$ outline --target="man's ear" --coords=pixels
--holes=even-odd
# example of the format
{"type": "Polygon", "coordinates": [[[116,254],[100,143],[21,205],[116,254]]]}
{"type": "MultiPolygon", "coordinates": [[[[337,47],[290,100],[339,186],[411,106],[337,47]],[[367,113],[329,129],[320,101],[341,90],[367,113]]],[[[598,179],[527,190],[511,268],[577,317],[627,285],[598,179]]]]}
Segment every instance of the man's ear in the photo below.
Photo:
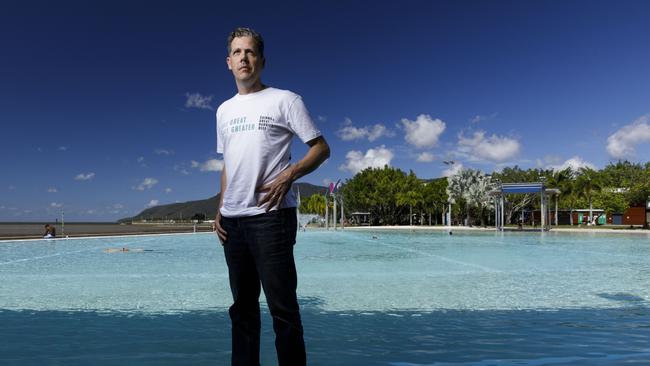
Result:
{"type": "Polygon", "coordinates": [[[232,68],[230,64],[230,57],[227,57],[226,60],[227,65],[229,70],[232,70],[232,68]]]}

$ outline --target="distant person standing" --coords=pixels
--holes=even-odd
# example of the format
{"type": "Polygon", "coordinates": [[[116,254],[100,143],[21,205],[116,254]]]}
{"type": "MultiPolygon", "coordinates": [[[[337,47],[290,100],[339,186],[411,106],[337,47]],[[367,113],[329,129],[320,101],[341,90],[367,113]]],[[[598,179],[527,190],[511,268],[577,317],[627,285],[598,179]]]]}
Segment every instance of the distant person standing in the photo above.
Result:
{"type": "Polygon", "coordinates": [[[221,195],[214,227],[224,248],[234,303],[229,310],[232,326],[232,365],[259,365],[260,339],[260,317],[259,296],[263,287],[273,320],[277,355],[280,366],[307,364],[301,319],[296,295],[297,277],[293,253],[297,229],[296,202],[291,186],[294,181],[314,170],[330,156],[329,146],[312,120],[300,96],[289,91],[270,87],[261,83],[261,73],[265,64],[263,38],[250,28],[237,28],[228,37],[226,62],[234,77],[238,94],[221,104],[217,111],[217,152],[223,154],[224,163],[221,175],[221,195]],[[305,157],[291,165],[290,145],[295,135],[310,147],[305,157]]]}
{"type": "Polygon", "coordinates": [[[46,224],[45,227],[45,232],[43,236],[43,238],[47,239],[56,237],[56,231],[55,227],[49,224],[46,224]]]}

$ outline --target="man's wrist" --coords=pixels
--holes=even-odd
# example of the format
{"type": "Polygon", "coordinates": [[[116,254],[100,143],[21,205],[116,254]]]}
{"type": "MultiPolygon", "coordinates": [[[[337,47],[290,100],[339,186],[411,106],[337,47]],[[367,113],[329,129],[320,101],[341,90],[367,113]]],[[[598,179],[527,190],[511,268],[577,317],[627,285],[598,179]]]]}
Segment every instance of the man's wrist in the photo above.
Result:
{"type": "Polygon", "coordinates": [[[300,176],[299,175],[299,171],[298,166],[297,164],[293,164],[289,166],[289,178],[291,182],[292,183],[296,181],[300,176]]]}

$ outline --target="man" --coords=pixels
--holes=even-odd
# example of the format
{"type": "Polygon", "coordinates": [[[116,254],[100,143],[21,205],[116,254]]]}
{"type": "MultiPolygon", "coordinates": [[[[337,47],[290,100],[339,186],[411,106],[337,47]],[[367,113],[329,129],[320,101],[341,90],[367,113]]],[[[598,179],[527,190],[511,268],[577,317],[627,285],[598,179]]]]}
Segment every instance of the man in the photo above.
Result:
{"type": "Polygon", "coordinates": [[[44,232],[43,238],[47,239],[56,237],[56,231],[55,227],[49,224],[47,224],[44,226],[45,230],[45,234],[44,232]]]}
{"type": "Polygon", "coordinates": [[[289,91],[272,88],[263,84],[260,77],[265,63],[263,38],[250,28],[237,28],[229,36],[227,45],[228,53],[226,62],[234,77],[238,94],[221,104],[217,111],[217,152],[223,154],[224,163],[221,176],[221,193],[215,228],[224,249],[234,303],[229,310],[232,323],[232,365],[259,365],[260,323],[259,295],[262,287],[272,316],[276,338],[275,342],[279,365],[306,365],[306,357],[302,326],[296,294],[297,278],[293,254],[297,227],[295,196],[290,189],[293,182],[314,170],[329,157],[329,146],[313,122],[300,96],[289,91]],[[290,165],[290,146],[294,134],[309,146],[309,150],[300,161],[290,165]]]}

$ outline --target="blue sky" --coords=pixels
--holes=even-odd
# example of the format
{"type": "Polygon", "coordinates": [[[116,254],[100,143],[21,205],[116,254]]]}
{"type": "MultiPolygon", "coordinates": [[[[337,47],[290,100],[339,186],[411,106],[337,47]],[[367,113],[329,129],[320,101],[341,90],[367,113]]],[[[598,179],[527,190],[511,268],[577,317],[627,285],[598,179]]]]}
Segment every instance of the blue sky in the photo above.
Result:
{"type": "MultiPolygon", "coordinates": [[[[214,110],[237,91],[225,63],[225,38],[235,26],[255,27],[265,38],[267,63],[262,78],[266,84],[300,93],[332,148],[332,156],[323,167],[300,181],[323,185],[333,180],[348,178],[363,167],[387,164],[414,172],[422,179],[449,174],[443,160],[456,160],[455,167],[472,167],[491,172],[504,166],[551,167],[590,165],[599,169],[618,158],[645,163],[650,155],[650,33],[648,26],[650,3],[644,1],[456,1],[342,2],[334,1],[234,3],[188,1],[184,2],[5,2],[0,16],[0,118],[2,125],[0,200],[0,221],[54,220],[64,209],[67,221],[108,221],[136,214],[147,206],[206,198],[219,192],[214,110]]],[[[292,156],[299,157],[306,151],[304,144],[295,139],[292,156]]]]}

